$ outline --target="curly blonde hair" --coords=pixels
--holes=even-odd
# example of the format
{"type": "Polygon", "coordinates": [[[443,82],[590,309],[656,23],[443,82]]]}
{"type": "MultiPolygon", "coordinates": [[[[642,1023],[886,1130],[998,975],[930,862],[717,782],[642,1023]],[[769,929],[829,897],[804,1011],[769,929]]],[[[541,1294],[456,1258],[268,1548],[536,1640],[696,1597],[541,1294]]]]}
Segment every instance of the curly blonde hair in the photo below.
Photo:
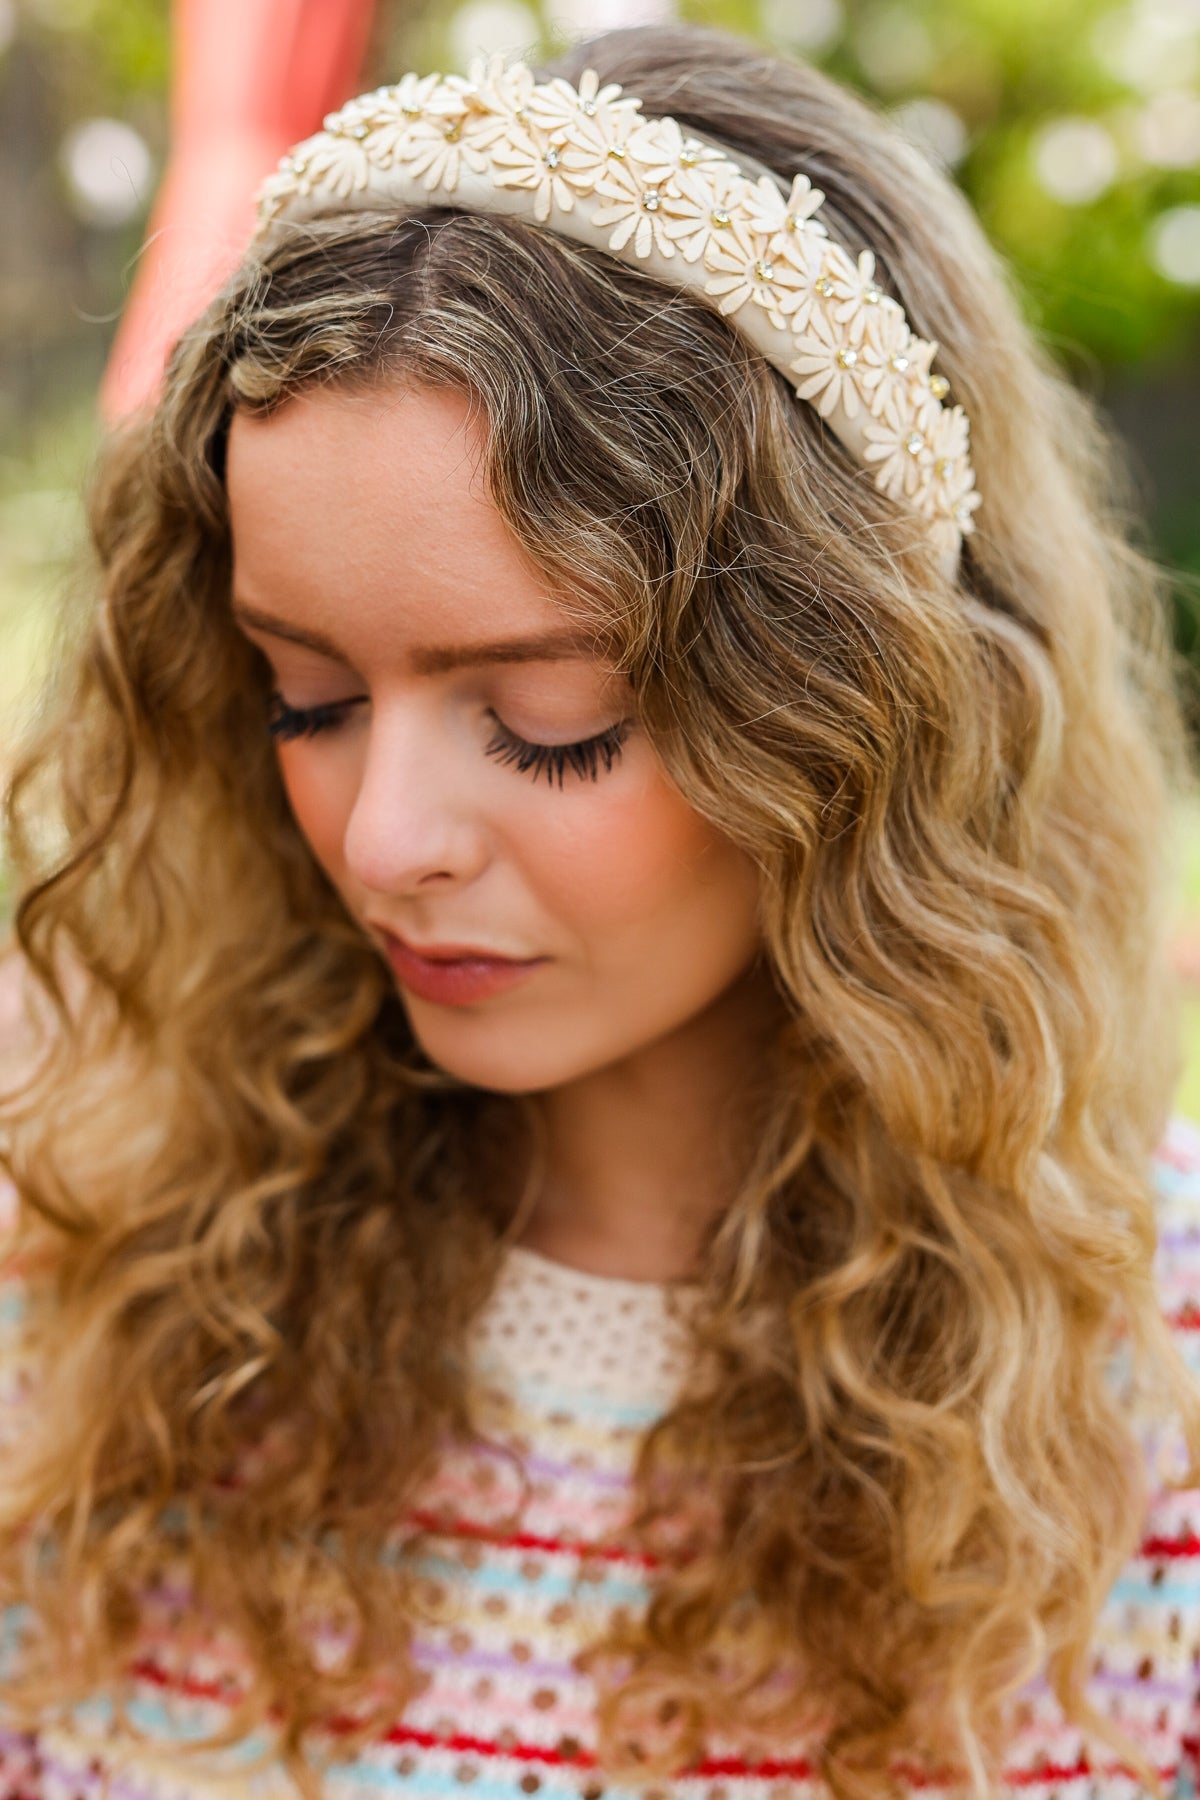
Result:
{"type": "Polygon", "coordinates": [[[231,621],[224,442],[235,409],[270,410],[311,384],[414,380],[467,392],[486,424],[489,491],[524,548],[613,640],[651,740],[685,798],[756,860],[780,1026],[756,1096],[753,1162],[703,1248],[692,1377],[638,1454],[636,1533],[664,1558],[643,1615],[618,1621],[595,1653],[602,1755],[615,1771],[679,1768],[716,1728],[821,1729],[821,1770],[836,1795],[881,1794],[897,1756],[946,1758],[978,1795],[994,1780],[1008,1699],[1043,1664],[1067,1713],[1115,1744],[1156,1791],[1155,1771],[1084,1702],[1089,1646],[1101,1602],[1136,1540],[1146,1493],[1136,1435],[1105,1374],[1120,1331],[1200,1452],[1200,1403],[1155,1300],[1153,1158],[1180,1064],[1167,956],[1169,800],[1191,780],[1161,572],[1133,542],[1131,488],[1115,444],[1024,325],[1012,285],[962,198],[878,113],[820,72],[711,31],[615,31],[574,49],[545,73],[596,70],[730,151],[819,184],[830,230],[854,256],[866,246],[967,411],[983,505],[956,581],[939,574],[922,533],[709,305],[533,225],[435,208],[396,221],[351,213],[293,228],[240,268],[173,353],[161,404],[108,442],[90,497],[102,590],[12,784],[7,817],[20,885],[15,948],[48,1003],[38,1067],[5,1101],[6,1162],[43,1260],[29,1300],[42,1386],[0,1491],[0,1585],[36,1621],[12,1699],[32,1709],[122,1681],[144,1586],[168,1548],[247,1646],[258,1680],[230,1732],[274,1716],[284,1757],[306,1782],[314,1727],[338,1709],[369,1725],[410,1696],[418,1594],[407,1553],[380,1563],[380,1547],[450,1436],[473,1435],[467,1335],[495,1280],[534,1146],[528,1102],[468,1088],[423,1058],[386,970],[319,870],[290,816],[265,727],[267,674],[231,621]],[[322,1664],[307,1631],[317,1606],[347,1621],[346,1658],[322,1664]],[[669,1551],[700,1490],[710,1516],[686,1559],[669,1551]],[[666,1734],[648,1763],[632,1744],[647,1719],[666,1734]],[[726,1639],[739,1646],[738,1681],[712,1672],[726,1639]],[[275,1446],[261,1476],[246,1451],[275,1446]]]}

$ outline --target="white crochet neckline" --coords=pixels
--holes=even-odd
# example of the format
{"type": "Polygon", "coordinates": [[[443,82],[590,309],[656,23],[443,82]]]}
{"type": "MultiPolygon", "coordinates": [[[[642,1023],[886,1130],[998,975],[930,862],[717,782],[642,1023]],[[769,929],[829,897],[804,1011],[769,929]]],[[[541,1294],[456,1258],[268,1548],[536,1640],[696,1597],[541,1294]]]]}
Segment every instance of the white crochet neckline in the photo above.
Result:
{"type": "Polygon", "coordinates": [[[687,1299],[694,1287],[597,1274],[575,1268],[517,1243],[508,1247],[496,1287],[475,1330],[475,1350],[481,1360],[503,1370],[526,1393],[544,1388],[562,1396],[572,1392],[659,1411],[669,1403],[684,1376],[687,1329],[671,1307],[674,1294],[687,1299]]]}

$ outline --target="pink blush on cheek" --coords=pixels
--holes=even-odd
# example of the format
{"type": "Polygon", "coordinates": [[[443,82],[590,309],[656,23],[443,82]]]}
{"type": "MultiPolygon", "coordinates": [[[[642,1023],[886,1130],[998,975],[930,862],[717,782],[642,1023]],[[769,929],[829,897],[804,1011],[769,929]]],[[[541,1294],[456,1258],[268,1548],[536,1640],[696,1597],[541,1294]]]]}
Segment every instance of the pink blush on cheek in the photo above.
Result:
{"type": "Polygon", "coordinates": [[[300,744],[282,747],[278,753],[281,775],[292,813],[300,830],[317,858],[332,880],[341,885],[344,837],[353,802],[355,789],[353,775],[330,767],[317,740],[316,745],[300,744]]]}
{"type": "Polygon", "coordinates": [[[545,828],[536,852],[531,833],[526,865],[543,905],[553,915],[570,922],[585,937],[593,929],[649,925],[661,907],[674,907],[696,897],[696,884],[718,874],[717,865],[738,853],[683,797],[657,765],[602,806],[582,800],[574,817],[563,816],[559,829],[545,828]]]}

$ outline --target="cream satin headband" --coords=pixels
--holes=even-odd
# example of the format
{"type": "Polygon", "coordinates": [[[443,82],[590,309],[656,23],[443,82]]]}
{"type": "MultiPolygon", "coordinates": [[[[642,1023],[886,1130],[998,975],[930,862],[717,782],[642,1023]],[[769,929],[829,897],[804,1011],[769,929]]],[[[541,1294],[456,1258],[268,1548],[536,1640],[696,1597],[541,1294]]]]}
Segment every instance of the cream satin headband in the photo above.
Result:
{"type": "Polygon", "coordinates": [[[940,564],[951,576],[980,498],[969,459],[969,423],[960,406],[943,407],[949,383],[930,369],[938,345],[911,335],[902,307],[875,284],[873,252],[852,259],[815,217],[825,197],[800,173],[785,194],[769,175],[751,180],[723,150],[689,136],[672,117],[644,118],[639,101],[587,70],[576,89],[560,77],[538,84],[527,65],[498,58],[473,64],[468,77],[406,74],[398,84],[358,97],[325,120],[323,130],[295,147],[258,191],[260,238],[276,218],[303,219],[352,210],[391,211],[433,204],[526,218],[641,268],[667,284],[704,293],[769,363],[784,372],[861,464],[875,467],[875,486],[925,519],[940,564]]]}

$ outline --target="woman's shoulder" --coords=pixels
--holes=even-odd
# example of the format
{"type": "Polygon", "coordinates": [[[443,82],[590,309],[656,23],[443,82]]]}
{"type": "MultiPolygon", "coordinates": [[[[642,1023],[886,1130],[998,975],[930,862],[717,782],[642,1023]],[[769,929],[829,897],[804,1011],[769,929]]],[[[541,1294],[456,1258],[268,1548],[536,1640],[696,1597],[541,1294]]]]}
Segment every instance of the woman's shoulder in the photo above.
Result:
{"type": "MultiPolygon", "coordinates": [[[[1171,1426],[1146,1415],[1139,1422],[1151,1477],[1151,1495],[1136,1548],[1108,1595],[1098,1620],[1088,1695],[1100,1711],[1121,1723],[1175,1783],[1170,1791],[1180,1799],[1195,1793],[1200,1652],[1200,1488],[1171,1486],[1186,1472],[1181,1440],[1171,1426]]],[[[1173,1116],[1152,1158],[1158,1238],[1155,1260],[1156,1288],[1162,1313],[1189,1368],[1200,1375],[1200,1125],[1183,1116],[1173,1116]]],[[[1142,1405],[1130,1390],[1130,1401],[1136,1416],[1142,1405]]],[[[1119,1380],[1125,1361],[1122,1353],[1115,1368],[1119,1380]]]]}

